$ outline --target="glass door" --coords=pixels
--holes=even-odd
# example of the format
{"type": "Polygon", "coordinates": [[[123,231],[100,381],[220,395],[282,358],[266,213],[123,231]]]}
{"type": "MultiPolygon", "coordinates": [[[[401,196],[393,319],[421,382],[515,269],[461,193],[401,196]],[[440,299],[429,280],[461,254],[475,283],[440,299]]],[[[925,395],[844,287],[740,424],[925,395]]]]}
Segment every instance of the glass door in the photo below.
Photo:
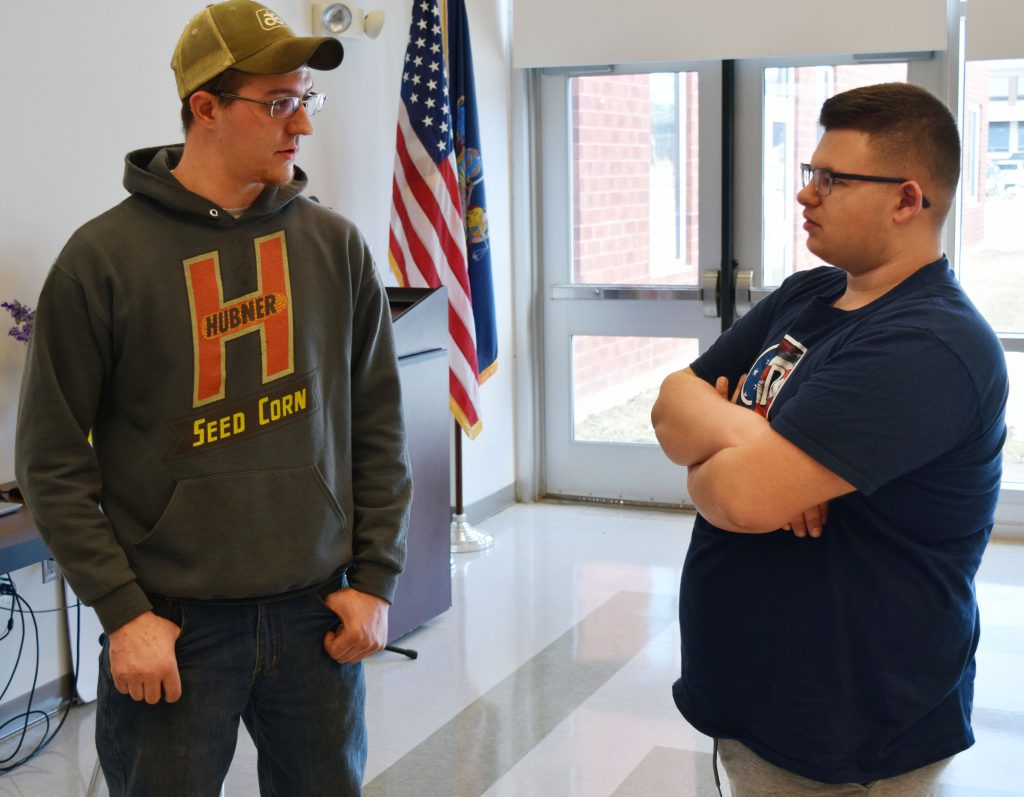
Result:
{"type": "MultiPolygon", "coordinates": [[[[715,64],[628,73],[613,69],[590,75],[543,75],[540,94],[543,227],[545,490],[548,494],[685,504],[684,472],[668,463],[654,442],[648,414],[664,374],[686,365],[715,339],[721,328],[714,301],[721,258],[721,67],[715,64]]],[[[888,81],[911,81],[945,97],[949,63],[924,54],[901,61],[866,63],[850,58],[736,62],[735,221],[736,314],[740,314],[793,272],[820,264],[806,249],[796,194],[801,189],[798,164],[810,157],[818,141],[817,113],[826,97],[855,86],[888,81]]],[[[996,522],[1010,525],[1024,523],[1024,303],[1019,298],[1024,287],[1024,228],[1016,221],[1024,216],[1024,59],[968,62],[960,80],[963,165],[959,204],[947,223],[947,250],[966,290],[998,333],[1006,353],[1011,382],[1003,489],[996,522]]]]}
{"type": "Polygon", "coordinates": [[[656,444],[649,413],[664,375],[687,366],[720,333],[715,279],[720,263],[721,86],[719,66],[674,66],[637,73],[609,69],[598,74],[543,74],[540,81],[541,173],[543,212],[545,493],[556,495],[677,504],[686,502],[684,471],[668,462],[656,444]]]}

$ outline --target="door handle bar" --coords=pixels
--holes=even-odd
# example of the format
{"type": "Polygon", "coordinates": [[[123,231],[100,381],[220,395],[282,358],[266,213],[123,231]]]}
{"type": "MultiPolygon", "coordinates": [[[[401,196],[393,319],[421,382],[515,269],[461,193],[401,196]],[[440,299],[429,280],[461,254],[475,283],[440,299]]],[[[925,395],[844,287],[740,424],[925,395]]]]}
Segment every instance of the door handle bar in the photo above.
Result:
{"type": "Polygon", "coordinates": [[[736,318],[741,317],[750,311],[754,304],[764,298],[772,292],[768,289],[754,285],[754,276],[753,271],[735,271],[735,308],[736,318]]]}
{"type": "Polygon", "coordinates": [[[701,299],[701,289],[694,287],[669,287],[647,286],[565,284],[551,286],[551,298],[557,300],[641,300],[645,301],[660,300],[675,301],[686,300],[695,301],[701,299]]]}

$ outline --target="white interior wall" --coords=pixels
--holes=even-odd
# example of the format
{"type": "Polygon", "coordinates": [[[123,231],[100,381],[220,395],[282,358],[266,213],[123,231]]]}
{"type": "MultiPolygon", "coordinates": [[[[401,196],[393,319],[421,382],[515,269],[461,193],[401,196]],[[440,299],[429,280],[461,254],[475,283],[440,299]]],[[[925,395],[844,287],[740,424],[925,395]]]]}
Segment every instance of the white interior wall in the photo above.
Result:
{"type": "MultiPolygon", "coordinates": [[[[0,50],[0,69],[18,100],[5,114],[0,136],[4,160],[4,190],[0,196],[0,299],[16,298],[33,307],[50,265],[74,228],[125,197],[121,182],[124,154],[133,148],[181,141],[179,105],[169,61],[176,39],[191,15],[203,7],[201,0],[172,0],[143,4],[130,0],[41,3],[24,0],[5,4],[5,44],[0,50]]],[[[338,71],[316,74],[316,86],[330,95],[324,110],[314,121],[315,134],[306,141],[297,163],[311,175],[309,192],[355,221],[367,238],[388,284],[394,284],[386,261],[399,85],[411,11],[411,0],[375,0],[364,7],[386,12],[386,23],[378,40],[345,40],[346,58],[338,71]]],[[[509,0],[466,0],[473,44],[491,238],[500,355],[498,372],[481,388],[484,430],[476,440],[464,443],[466,504],[505,489],[515,481],[509,175],[509,0]]],[[[0,320],[0,482],[13,479],[14,426],[25,345],[6,337],[7,313],[0,320]]],[[[304,0],[269,0],[268,4],[300,35],[310,34],[311,3],[304,0]]],[[[37,566],[15,574],[21,584],[40,582],[40,604],[56,605],[57,592],[41,582],[37,566]]],[[[44,659],[41,684],[60,675],[59,662],[44,659]]],[[[14,660],[0,643],[0,674],[6,674],[14,660]]],[[[44,633],[43,646],[56,651],[53,632],[44,633]]],[[[10,695],[25,692],[14,684],[10,695]]]]}

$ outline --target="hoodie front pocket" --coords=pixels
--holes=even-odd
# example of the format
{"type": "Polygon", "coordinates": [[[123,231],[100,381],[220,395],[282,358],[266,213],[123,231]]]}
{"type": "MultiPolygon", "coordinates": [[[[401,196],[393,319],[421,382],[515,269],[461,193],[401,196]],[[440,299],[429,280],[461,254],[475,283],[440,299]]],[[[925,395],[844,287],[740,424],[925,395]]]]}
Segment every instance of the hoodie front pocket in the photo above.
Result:
{"type": "Polygon", "coordinates": [[[128,552],[141,587],[161,594],[202,599],[251,597],[273,595],[323,580],[351,558],[351,541],[344,512],[315,464],[301,467],[225,474],[178,481],[171,499],[152,532],[128,552]]]}

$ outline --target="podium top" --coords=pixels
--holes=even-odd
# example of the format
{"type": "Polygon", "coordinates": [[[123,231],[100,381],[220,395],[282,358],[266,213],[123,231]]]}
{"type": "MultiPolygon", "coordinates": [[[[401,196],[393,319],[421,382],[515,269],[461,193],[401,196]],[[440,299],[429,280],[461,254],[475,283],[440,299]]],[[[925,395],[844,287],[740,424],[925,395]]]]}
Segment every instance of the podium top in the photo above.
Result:
{"type": "Polygon", "coordinates": [[[396,353],[399,358],[431,350],[446,349],[448,345],[447,310],[447,289],[442,286],[435,288],[419,288],[387,287],[386,291],[389,303],[396,344],[396,353]]]}
{"type": "Polygon", "coordinates": [[[405,314],[416,305],[424,301],[433,294],[446,289],[440,288],[387,287],[386,290],[393,322],[405,314]]]}

